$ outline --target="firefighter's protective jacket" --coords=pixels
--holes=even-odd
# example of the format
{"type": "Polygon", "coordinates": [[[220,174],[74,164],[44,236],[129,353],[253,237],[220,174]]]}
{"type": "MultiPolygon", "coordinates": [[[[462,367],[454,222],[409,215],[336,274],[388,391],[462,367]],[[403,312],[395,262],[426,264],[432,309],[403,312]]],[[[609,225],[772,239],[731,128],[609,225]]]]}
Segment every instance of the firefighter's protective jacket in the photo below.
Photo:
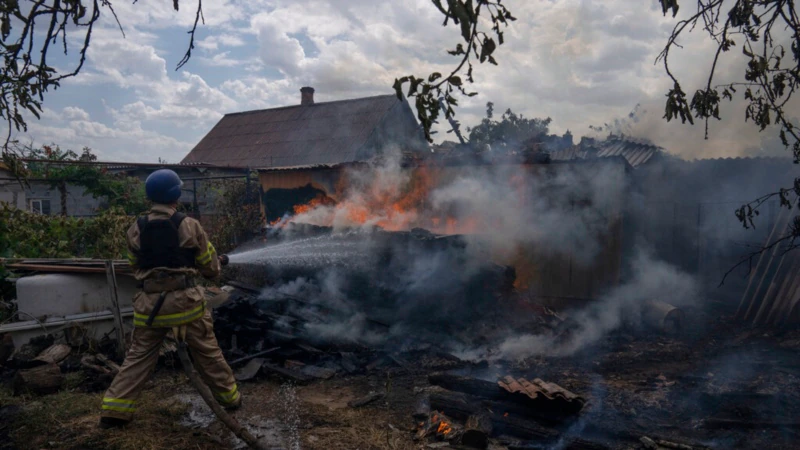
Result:
{"type": "MultiPolygon", "coordinates": [[[[185,275],[190,278],[201,275],[207,278],[215,278],[219,276],[221,269],[216,250],[198,221],[187,216],[178,226],[178,237],[180,248],[193,250],[194,256],[194,267],[178,268],[142,268],[138,264],[141,253],[141,231],[138,223],[134,223],[127,232],[128,258],[137,280],[141,282],[153,279],[155,274],[185,275]]],[[[205,307],[205,292],[199,285],[183,289],[169,291],[152,325],[154,327],[170,327],[182,325],[202,317],[205,307]]],[[[161,293],[139,291],[133,301],[135,326],[144,326],[161,293]]],[[[157,204],[152,207],[148,216],[149,221],[169,219],[177,211],[169,206],[157,204]]]]}

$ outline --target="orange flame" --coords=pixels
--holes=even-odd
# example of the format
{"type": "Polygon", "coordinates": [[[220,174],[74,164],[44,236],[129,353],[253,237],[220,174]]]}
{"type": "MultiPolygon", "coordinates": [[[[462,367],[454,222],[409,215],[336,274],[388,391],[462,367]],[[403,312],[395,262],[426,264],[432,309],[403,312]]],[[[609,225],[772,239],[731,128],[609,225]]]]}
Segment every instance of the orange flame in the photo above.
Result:
{"type": "MultiPolygon", "coordinates": [[[[295,206],[292,212],[294,217],[287,221],[291,222],[298,216],[311,212],[323,206],[330,206],[330,209],[313,217],[307,216],[300,219],[316,225],[325,226],[341,225],[346,226],[376,226],[389,231],[405,231],[417,227],[426,229],[437,234],[472,234],[493,229],[498,224],[492,223],[502,219],[498,218],[486,223],[487,218],[479,218],[479,213],[460,212],[432,210],[430,202],[431,194],[436,187],[436,183],[445,178],[445,170],[434,166],[421,166],[410,170],[406,183],[391,183],[377,175],[365,185],[361,177],[352,173],[345,173],[339,178],[332,196],[341,200],[336,202],[324,195],[314,199],[305,204],[295,206]]],[[[509,181],[520,197],[524,194],[525,178],[517,176],[509,181]]],[[[269,225],[280,226],[287,220],[278,220],[269,225]]]]}
{"type": "Polygon", "coordinates": [[[444,434],[445,436],[452,432],[453,431],[451,425],[444,421],[441,421],[438,426],[437,433],[444,434]]]}

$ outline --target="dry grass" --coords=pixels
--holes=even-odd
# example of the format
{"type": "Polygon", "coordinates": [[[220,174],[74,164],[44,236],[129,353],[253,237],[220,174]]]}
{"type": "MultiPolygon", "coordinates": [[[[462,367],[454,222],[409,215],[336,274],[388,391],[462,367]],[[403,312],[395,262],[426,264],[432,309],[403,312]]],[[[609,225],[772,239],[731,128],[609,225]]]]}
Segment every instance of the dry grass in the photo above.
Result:
{"type": "Polygon", "coordinates": [[[9,428],[9,436],[18,448],[44,448],[77,449],[98,448],[124,450],[153,449],[212,449],[221,447],[210,435],[181,426],[178,422],[188,409],[186,405],[169,399],[175,392],[176,384],[168,377],[162,377],[152,388],[145,391],[140,398],[140,407],[132,424],[124,429],[116,430],[102,430],[97,427],[99,419],[102,393],[88,394],[69,389],[53,395],[38,397],[12,397],[7,389],[0,390],[0,405],[14,404],[22,406],[21,412],[13,419],[13,423],[9,428]]]}
{"type": "MultiPolygon", "coordinates": [[[[82,381],[78,375],[71,376],[66,383],[70,388],[57,394],[40,397],[12,397],[9,391],[0,389],[0,405],[19,404],[22,409],[8,429],[10,437],[17,448],[39,448],[79,449],[96,448],[124,450],[155,449],[230,449],[228,442],[221,439],[229,434],[217,421],[199,431],[178,424],[186,413],[189,405],[174,399],[175,394],[193,392],[184,375],[162,374],[148,385],[140,398],[140,406],[133,423],[124,430],[100,430],[97,426],[102,393],[86,394],[73,389],[82,381]]],[[[304,450],[384,449],[407,450],[421,448],[412,439],[410,412],[378,402],[360,409],[348,408],[345,402],[361,389],[353,386],[349,380],[298,387],[296,400],[297,436],[304,450]]],[[[246,423],[251,416],[275,421],[279,435],[289,439],[291,433],[281,425],[292,421],[280,392],[280,384],[265,380],[255,383],[244,383],[241,387],[245,399],[244,408],[234,415],[246,423]]]]}

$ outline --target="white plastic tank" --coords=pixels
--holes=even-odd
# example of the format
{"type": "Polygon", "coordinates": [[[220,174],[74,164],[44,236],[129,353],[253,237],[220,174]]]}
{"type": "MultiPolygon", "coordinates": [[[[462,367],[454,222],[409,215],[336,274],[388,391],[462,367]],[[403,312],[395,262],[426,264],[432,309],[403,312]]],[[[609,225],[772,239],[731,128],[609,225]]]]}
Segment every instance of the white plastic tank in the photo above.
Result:
{"type": "MultiPolygon", "coordinates": [[[[20,278],[16,284],[18,310],[38,318],[55,316],[60,317],[76,314],[106,311],[111,309],[111,300],[106,274],[44,274],[20,278]]],[[[121,309],[132,305],[132,299],[136,291],[136,280],[130,276],[117,274],[117,280],[119,304],[121,309]]]]}

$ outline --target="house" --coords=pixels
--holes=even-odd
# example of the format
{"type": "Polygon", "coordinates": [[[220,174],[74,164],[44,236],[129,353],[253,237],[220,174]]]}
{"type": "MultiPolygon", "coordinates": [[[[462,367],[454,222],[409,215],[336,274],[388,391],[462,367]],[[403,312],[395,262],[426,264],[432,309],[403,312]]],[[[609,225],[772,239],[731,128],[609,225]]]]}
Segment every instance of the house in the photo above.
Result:
{"type": "Polygon", "coordinates": [[[247,167],[259,171],[262,201],[266,220],[271,221],[281,217],[295,205],[305,203],[323,192],[331,193],[344,168],[371,160],[397,148],[406,153],[427,150],[427,143],[408,103],[394,94],[318,103],[314,101],[314,88],[304,87],[301,91],[301,101],[298,105],[227,114],[201,140],[180,163],[247,167]]]}
{"type": "MultiPolygon", "coordinates": [[[[106,200],[102,198],[95,198],[78,185],[67,183],[64,194],[45,179],[28,179],[26,185],[21,184],[6,165],[0,165],[0,203],[5,203],[30,212],[47,215],[59,215],[64,207],[69,217],[90,217],[95,215],[106,206],[106,200]]],[[[235,178],[247,180],[250,172],[246,169],[231,167],[218,168],[210,165],[191,165],[155,163],[94,162],[70,162],[57,164],[88,164],[100,167],[113,174],[123,174],[144,181],[149,174],[160,168],[169,168],[176,171],[184,181],[183,194],[181,200],[185,209],[195,216],[201,216],[205,214],[214,214],[214,190],[209,188],[209,181],[235,178]]],[[[35,161],[25,160],[29,163],[35,161]]],[[[55,163],[44,161],[49,164],[55,163]]]]}

